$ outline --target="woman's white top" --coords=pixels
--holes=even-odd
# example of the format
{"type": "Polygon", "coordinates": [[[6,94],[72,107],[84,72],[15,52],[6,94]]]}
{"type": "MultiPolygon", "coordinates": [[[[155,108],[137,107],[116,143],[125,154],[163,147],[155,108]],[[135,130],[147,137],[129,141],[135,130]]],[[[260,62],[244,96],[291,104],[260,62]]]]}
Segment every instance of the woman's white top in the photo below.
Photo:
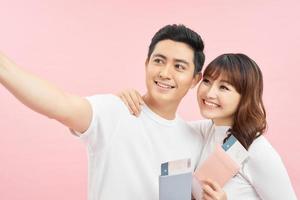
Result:
{"type": "MultiPolygon", "coordinates": [[[[273,200],[295,200],[297,199],[287,172],[285,167],[279,155],[264,136],[259,136],[251,145],[248,150],[249,154],[249,158],[244,162],[238,174],[225,184],[223,188],[227,195],[227,200],[252,200],[256,199],[273,200]]],[[[227,136],[227,132],[230,127],[228,126],[215,126],[211,120],[199,120],[201,121],[191,122],[191,124],[197,131],[201,133],[204,139],[204,146],[200,161],[198,166],[200,166],[214,150],[216,144],[223,144],[223,140],[227,136]]]]}

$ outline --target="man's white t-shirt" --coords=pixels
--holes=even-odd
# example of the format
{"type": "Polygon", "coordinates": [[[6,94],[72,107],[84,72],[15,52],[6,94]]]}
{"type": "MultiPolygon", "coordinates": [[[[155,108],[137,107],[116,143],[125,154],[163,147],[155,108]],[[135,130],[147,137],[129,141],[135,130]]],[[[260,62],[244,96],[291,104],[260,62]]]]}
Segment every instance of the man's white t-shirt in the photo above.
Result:
{"type": "Polygon", "coordinates": [[[191,158],[192,167],[195,168],[199,160],[202,148],[202,136],[177,116],[174,120],[167,120],[157,115],[144,105],[139,117],[132,116],[127,108],[119,98],[113,95],[98,95],[87,98],[92,107],[93,115],[91,123],[87,131],[79,136],[86,142],[88,149],[88,192],[89,200],[114,200],[118,199],[129,200],[141,199],[146,200],[158,200],[158,183],[161,163],[168,161],[187,158],[191,158]]]}

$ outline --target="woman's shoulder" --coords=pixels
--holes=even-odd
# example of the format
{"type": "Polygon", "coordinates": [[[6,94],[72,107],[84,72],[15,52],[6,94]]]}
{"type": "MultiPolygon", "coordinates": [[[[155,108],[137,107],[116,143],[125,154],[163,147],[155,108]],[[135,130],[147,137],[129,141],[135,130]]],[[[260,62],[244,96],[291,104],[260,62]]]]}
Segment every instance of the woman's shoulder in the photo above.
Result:
{"type": "Polygon", "coordinates": [[[267,139],[265,136],[262,135],[257,138],[257,140],[256,138],[250,146],[248,150],[249,154],[249,162],[253,165],[263,165],[272,163],[277,162],[281,162],[281,158],[277,151],[275,149],[267,139]]]}
{"type": "Polygon", "coordinates": [[[252,144],[250,145],[249,149],[249,153],[255,153],[253,154],[260,153],[261,153],[265,151],[266,150],[271,151],[275,151],[275,150],[271,144],[268,140],[264,135],[262,135],[260,136],[254,140],[252,144]]]}

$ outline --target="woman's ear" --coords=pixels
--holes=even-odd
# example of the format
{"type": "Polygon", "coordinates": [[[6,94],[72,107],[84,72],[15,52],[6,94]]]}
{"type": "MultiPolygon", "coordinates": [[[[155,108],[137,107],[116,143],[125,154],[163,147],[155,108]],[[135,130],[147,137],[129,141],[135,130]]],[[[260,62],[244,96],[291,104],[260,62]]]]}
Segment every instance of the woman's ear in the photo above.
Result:
{"type": "Polygon", "coordinates": [[[193,81],[191,87],[192,88],[193,88],[199,83],[202,78],[202,73],[201,72],[197,73],[195,76],[194,74],[193,81]]]}

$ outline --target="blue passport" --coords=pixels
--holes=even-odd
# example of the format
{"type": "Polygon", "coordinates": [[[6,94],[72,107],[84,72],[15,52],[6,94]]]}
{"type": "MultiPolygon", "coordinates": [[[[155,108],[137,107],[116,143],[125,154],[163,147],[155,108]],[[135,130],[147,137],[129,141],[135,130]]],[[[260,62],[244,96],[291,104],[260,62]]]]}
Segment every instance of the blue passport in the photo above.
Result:
{"type": "Polygon", "coordinates": [[[186,173],[171,175],[167,175],[159,176],[159,200],[191,200],[192,186],[192,172],[188,172],[186,173]]]}

